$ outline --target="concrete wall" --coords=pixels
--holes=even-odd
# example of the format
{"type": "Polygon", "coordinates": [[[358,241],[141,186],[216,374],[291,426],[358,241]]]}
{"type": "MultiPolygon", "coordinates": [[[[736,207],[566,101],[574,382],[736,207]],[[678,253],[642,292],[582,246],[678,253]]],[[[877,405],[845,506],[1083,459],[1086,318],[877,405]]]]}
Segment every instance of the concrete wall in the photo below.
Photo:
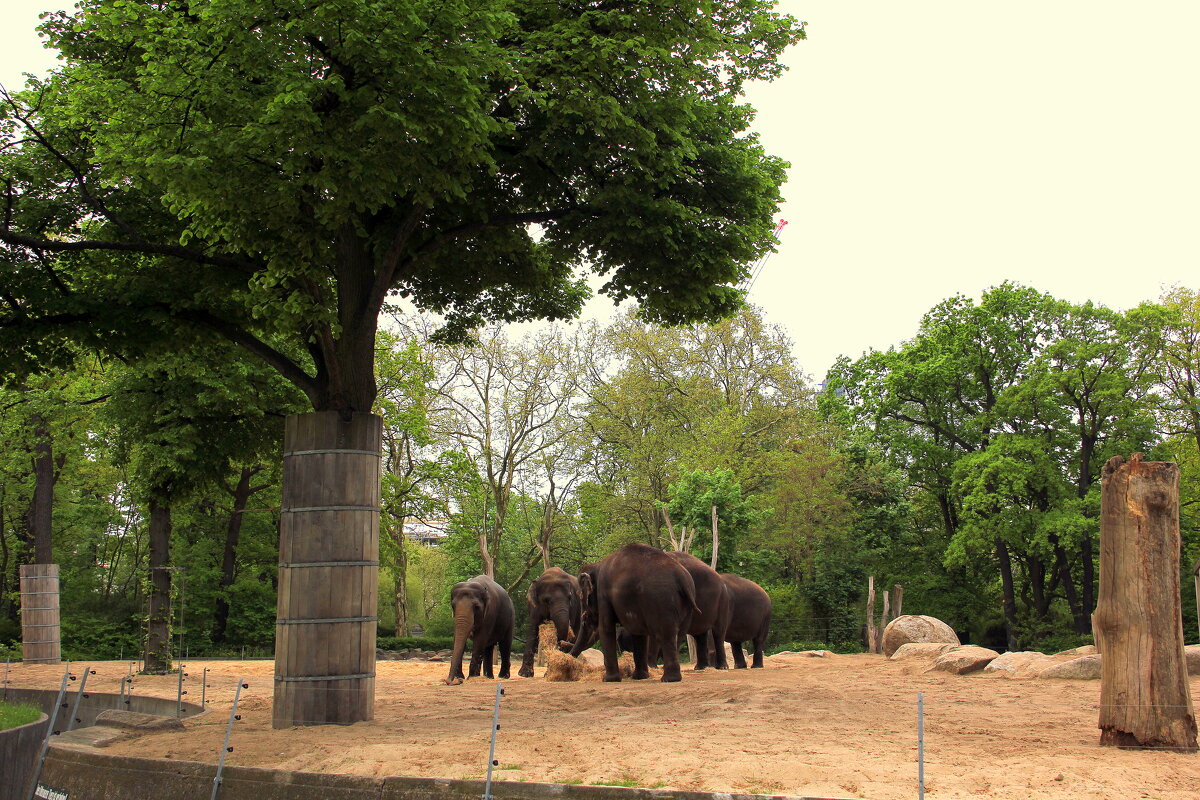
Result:
{"type": "MultiPolygon", "coordinates": [[[[71,800],[210,800],[216,765],[109,755],[96,750],[53,744],[43,770],[41,784],[66,793],[71,800]]],[[[218,799],[223,800],[479,800],[484,791],[485,782],[403,777],[378,778],[346,775],[330,775],[241,767],[226,767],[218,799]]],[[[512,782],[492,782],[492,794],[498,800],[763,800],[769,796],[512,782]]]]}
{"type": "Polygon", "coordinates": [[[43,742],[50,719],[44,713],[38,721],[0,732],[0,800],[25,800],[24,792],[30,770],[43,742]]]}
{"type": "MultiPolygon", "coordinates": [[[[100,712],[111,709],[129,711],[163,716],[176,717],[177,701],[161,698],[137,696],[127,696],[123,702],[119,694],[110,694],[87,691],[80,701],[75,728],[92,726],[100,712]]],[[[9,702],[29,704],[39,707],[44,713],[51,714],[58,694],[57,690],[21,689],[9,687],[6,694],[9,702]]],[[[65,732],[78,692],[69,690],[64,695],[63,705],[55,724],[56,730],[65,732]]],[[[204,710],[200,706],[184,702],[182,718],[195,716],[204,710]]]]}

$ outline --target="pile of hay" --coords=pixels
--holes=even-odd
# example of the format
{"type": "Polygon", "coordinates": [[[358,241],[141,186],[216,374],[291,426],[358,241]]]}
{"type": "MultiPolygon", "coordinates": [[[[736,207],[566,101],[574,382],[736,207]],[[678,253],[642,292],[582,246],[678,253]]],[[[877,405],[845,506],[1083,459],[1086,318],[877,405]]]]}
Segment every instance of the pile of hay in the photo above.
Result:
{"type": "Polygon", "coordinates": [[[552,621],[545,621],[539,627],[538,650],[535,663],[538,667],[546,666],[548,662],[548,655],[552,652],[558,652],[558,637],[556,627],[552,621]]]}
{"type": "MultiPolygon", "coordinates": [[[[602,681],[604,672],[603,666],[594,665],[556,650],[548,653],[547,660],[547,667],[544,677],[546,681],[602,681]]],[[[631,679],[635,666],[632,654],[622,653],[618,660],[618,665],[622,679],[631,679]]],[[[657,670],[651,670],[652,677],[656,677],[657,670]]]]}

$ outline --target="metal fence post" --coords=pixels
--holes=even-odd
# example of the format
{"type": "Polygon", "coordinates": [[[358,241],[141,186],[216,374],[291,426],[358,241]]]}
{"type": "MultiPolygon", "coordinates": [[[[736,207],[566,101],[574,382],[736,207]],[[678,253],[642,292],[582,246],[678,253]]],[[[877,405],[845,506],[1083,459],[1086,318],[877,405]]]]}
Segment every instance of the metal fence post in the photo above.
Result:
{"type": "Polygon", "coordinates": [[[53,711],[51,714],[44,738],[33,770],[30,776],[27,795],[27,800],[33,800],[40,776],[40,772],[48,750],[50,738],[55,732],[59,709],[63,704],[63,699],[70,676],[69,661],[67,663],[53,711]]]}
{"type": "Polygon", "coordinates": [[[206,698],[207,678],[207,674],[210,668],[204,667],[202,674],[202,688],[201,707],[202,709],[206,707],[206,698]]]}
{"type": "Polygon", "coordinates": [[[87,679],[90,674],[96,674],[95,671],[89,668],[85,668],[83,674],[67,726],[66,731],[69,732],[73,730],[74,724],[80,721],[77,716],[80,704],[82,698],[86,697],[85,690],[87,679]]]}
{"type": "Polygon", "coordinates": [[[496,735],[500,727],[499,722],[500,699],[504,692],[501,682],[497,682],[489,752],[485,790],[482,800],[494,800],[491,793],[492,775],[494,767],[498,765],[495,755],[496,735]]]}
{"type": "Polygon", "coordinates": [[[3,689],[3,699],[7,702],[7,694],[9,682],[10,659],[6,659],[5,666],[5,671],[3,689]]]}
{"type": "Polygon", "coordinates": [[[925,793],[923,748],[924,740],[924,722],[923,693],[918,693],[917,706],[918,762],[918,796],[919,800],[924,800],[925,793]]]}
{"type": "Polygon", "coordinates": [[[234,721],[241,718],[236,712],[242,688],[248,688],[248,684],[239,679],[235,693],[235,696],[227,725],[227,729],[222,750],[220,752],[219,761],[214,779],[210,800],[216,800],[223,779],[222,774],[227,752],[232,752],[233,748],[229,745],[234,721]]]}
{"type": "Polygon", "coordinates": [[[181,663],[178,668],[179,678],[178,676],[177,699],[177,718],[181,718],[182,714],[182,696],[187,693],[183,688],[183,680],[188,675],[184,671],[186,665],[181,663]]]}

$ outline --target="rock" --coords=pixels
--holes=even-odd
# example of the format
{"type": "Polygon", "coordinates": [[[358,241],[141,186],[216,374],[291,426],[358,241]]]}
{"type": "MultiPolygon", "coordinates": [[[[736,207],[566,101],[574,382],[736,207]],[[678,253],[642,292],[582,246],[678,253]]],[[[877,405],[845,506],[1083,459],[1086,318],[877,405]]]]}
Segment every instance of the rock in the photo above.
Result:
{"type": "Polygon", "coordinates": [[[1187,667],[1187,673],[1190,675],[1200,675],[1200,644],[1191,645],[1185,646],[1185,655],[1187,667]]]}
{"type": "Polygon", "coordinates": [[[972,645],[965,645],[951,648],[935,659],[928,671],[943,671],[959,675],[971,673],[982,669],[999,655],[996,651],[972,645]]]}
{"type": "Polygon", "coordinates": [[[1028,677],[1034,677],[1042,670],[1055,663],[1052,657],[1037,651],[1010,651],[1000,655],[984,667],[984,671],[988,673],[997,673],[1011,678],[1028,677]]]}
{"type": "Polygon", "coordinates": [[[948,643],[908,643],[902,645],[890,656],[890,660],[905,660],[917,658],[934,659],[957,645],[948,643]]]}
{"type": "Polygon", "coordinates": [[[1097,652],[1096,648],[1092,645],[1086,645],[1079,647],[1059,652],[1054,654],[1056,656],[1080,656],[1096,654],[1097,652]]]}
{"type": "Polygon", "coordinates": [[[603,669],[604,665],[603,654],[599,649],[587,649],[582,652],[578,658],[579,660],[592,667],[603,669]]]}
{"type": "Polygon", "coordinates": [[[129,730],[146,731],[180,731],[185,729],[183,723],[177,718],[110,709],[101,712],[96,718],[95,725],[129,730]]]}
{"type": "Polygon", "coordinates": [[[903,615],[891,621],[884,630],[882,648],[884,655],[890,657],[903,645],[909,643],[948,643],[956,646],[961,643],[953,630],[945,623],[933,617],[913,615],[903,615]]]}
{"type": "Polygon", "coordinates": [[[826,658],[834,655],[833,651],[823,650],[808,650],[798,652],[797,655],[813,658],[826,658]]]}
{"type": "Polygon", "coordinates": [[[1080,657],[1050,666],[1040,671],[1037,677],[1056,679],[1095,680],[1101,678],[1101,654],[1094,654],[1080,657]]]}
{"type": "Polygon", "coordinates": [[[549,651],[547,655],[547,666],[544,677],[548,681],[579,681],[587,671],[587,665],[582,661],[560,651],[549,651]]]}

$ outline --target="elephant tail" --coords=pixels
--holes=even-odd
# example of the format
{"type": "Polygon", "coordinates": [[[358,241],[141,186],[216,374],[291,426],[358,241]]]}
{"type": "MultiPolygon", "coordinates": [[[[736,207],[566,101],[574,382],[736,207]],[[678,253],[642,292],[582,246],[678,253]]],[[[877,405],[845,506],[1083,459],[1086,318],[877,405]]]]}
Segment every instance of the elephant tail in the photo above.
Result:
{"type": "Polygon", "coordinates": [[[694,583],[689,581],[680,585],[681,592],[680,593],[687,605],[689,605],[693,614],[703,614],[696,602],[694,583]]]}

